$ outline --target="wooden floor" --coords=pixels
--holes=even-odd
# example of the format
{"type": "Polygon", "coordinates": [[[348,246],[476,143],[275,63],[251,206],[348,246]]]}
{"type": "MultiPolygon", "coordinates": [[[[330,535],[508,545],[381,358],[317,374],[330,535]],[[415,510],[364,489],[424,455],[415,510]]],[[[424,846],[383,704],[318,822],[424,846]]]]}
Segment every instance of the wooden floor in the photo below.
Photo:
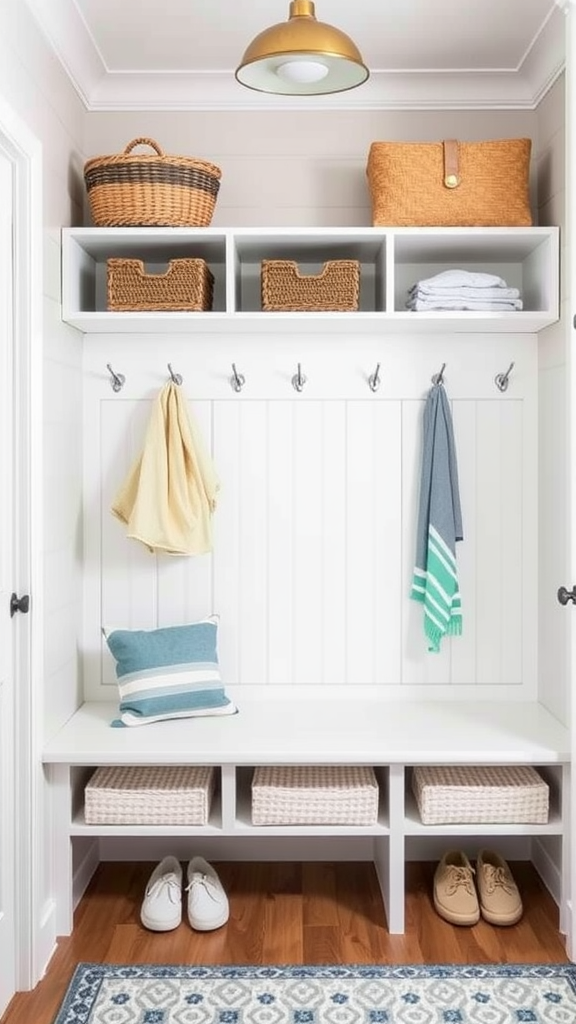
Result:
{"type": "Polygon", "coordinates": [[[78,961],[124,963],[265,964],[508,963],[567,962],[563,941],[558,931],[558,909],[529,864],[511,864],[524,900],[524,917],[512,928],[497,928],[482,921],[473,927],[459,928],[448,924],[435,915],[430,896],[435,863],[411,864],[407,871],[407,926],[403,936],[388,935],[377,881],[372,864],[332,863],[281,864],[224,863],[215,865],[229,896],[231,912],[228,925],[212,933],[196,933],[190,929],[185,915],[179,929],[162,935],[146,931],[139,922],[139,910],[144,888],[154,864],[101,864],[76,912],[73,936],[60,940],[46,975],[33,992],[16,995],[0,1024],[52,1024],[73,971],[78,961]]]}

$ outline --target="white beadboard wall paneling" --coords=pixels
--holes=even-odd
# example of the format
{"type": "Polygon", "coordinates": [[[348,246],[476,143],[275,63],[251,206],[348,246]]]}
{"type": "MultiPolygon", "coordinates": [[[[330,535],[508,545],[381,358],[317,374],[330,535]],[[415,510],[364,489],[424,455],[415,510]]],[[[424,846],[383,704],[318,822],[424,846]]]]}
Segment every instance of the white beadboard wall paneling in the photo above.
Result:
{"type": "MultiPolygon", "coordinates": [[[[292,535],[292,622],[293,682],[316,683],[322,682],[322,647],[319,623],[323,599],[322,573],[323,565],[321,536],[323,516],[322,467],[325,443],[331,441],[322,434],[322,401],[298,402],[295,398],[294,407],[291,457],[287,461],[292,477],[291,531],[292,535]]],[[[279,580],[270,579],[270,586],[278,585],[279,580]]]]}
{"type": "Polygon", "coordinates": [[[293,678],[293,657],[292,644],[294,607],[292,602],[294,541],[292,530],[293,476],[289,461],[271,457],[274,452],[291,452],[293,432],[294,402],[290,401],[269,403],[269,457],[267,461],[269,476],[269,495],[266,510],[268,521],[268,548],[269,580],[282,582],[269,594],[268,623],[268,641],[270,681],[280,686],[292,684],[293,678]]]}
{"type": "Polygon", "coordinates": [[[321,537],[324,588],[318,614],[309,616],[316,619],[322,638],[322,648],[323,684],[343,685],[351,668],[349,656],[347,596],[343,568],[342,552],[346,550],[347,512],[346,494],[349,484],[348,463],[345,457],[347,442],[347,415],[346,404],[341,401],[326,402],[322,404],[322,419],[324,435],[324,454],[320,465],[323,506],[321,537]]]}
{"type": "Polygon", "coordinates": [[[96,584],[85,588],[84,614],[90,628],[86,635],[89,639],[85,648],[85,683],[90,689],[95,679],[109,685],[116,684],[112,660],[106,653],[101,664],[101,652],[105,650],[101,630],[122,627],[151,628],[157,621],[156,561],[141,545],[127,542],[121,527],[109,511],[114,496],[140,451],[149,413],[149,403],[144,400],[136,402],[110,402],[111,391],[103,394],[102,408],[97,411],[99,417],[90,424],[91,438],[84,462],[84,577],[96,584]],[[106,564],[106,572],[101,571],[106,564]]]}
{"type": "MultiPolygon", "coordinates": [[[[248,401],[241,409],[237,437],[225,438],[221,431],[219,437],[225,448],[231,439],[235,447],[239,463],[235,513],[238,519],[239,560],[238,565],[238,600],[232,621],[237,624],[239,647],[239,682],[260,685],[269,681],[267,662],[267,611],[269,599],[266,540],[268,524],[266,515],[268,482],[267,466],[268,462],[267,403],[263,401],[248,401]]],[[[280,447],[275,453],[281,464],[285,464],[288,453],[280,447]]],[[[222,403],[214,403],[214,416],[218,417],[222,403]]],[[[219,466],[219,450],[213,450],[215,465],[219,466]]],[[[283,585],[282,577],[275,577],[276,588],[283,585]]],[[[227,483],[223,479],[223,502],[227,483]]],[[[222,625],[224,632],[228,627],[227,619],[222,625]]]]}
{"type": "MultiPolygon", "coordinates": [[[[239,683],[239,668],[241,652],[241,640],[237,613],[240,601],[239,572],[241,554],[240,545],[240,521],[237,513],[240,482],[243,467],[240,456],[240,425],[243,407],[243,402],[221,402],[218,416],[214,420],[213,441],[215,450],[220,453],[217,470],[220,481],[225,481],[225,488],[219,492],[217,512],[214,517],[213,579],[214,583],[213,606],[220,616],[220,622],[226,624],[218,633],[219,656],[223,677],[232,684],[239,683]]],[[[258,520],[262,523],[262,510],[258,510],[258,520]]]]}
{"type": "Polygon", "coordinates": [[[346,485],[346,560],[344,565],[346,594],[347,681],[356,684],[380,684],[398,681],[400,668],[400,603],[398,599],[401,583],[399,534],[401,501],[401,404],[365,400],[347,402],[346,485]]]}
{"type": "Polygon", "coordinates": [[[267,687],[269,691],[377,691],[387,697],[472,696],[532,699],[535,691],[536,625],[536,410],[537,338],[531,335],[389,336],[382,339],[316,337],[305,332],[294,337],[172,336],[91,335],[84,338],[85,560],[85,670],[87,699],[110,698],[115,674],[107,651],[102,659],[101,625],[142,628],[197,619],[213,612],[220,615],[219,649],[224,681],[241,692],[267,687]],[[109,513],[113,496],[142,448],[153,399],[168,379],[167,362],[181,375],[190,408],[212,453],[221,484],[214,524],[214,553],[196,558],[157,557],[126,536],[125,527],[109,513]],[[408,598],[413,567],[421,450],[421,420],[424,399],[443,362],[446,388],[452,405],[460,475],[465,537],[457,552],[464,606],[464,635],[444,644],[439,656],[426,652],[421,607],[408,598]],[[121,393],[112,392],[106,362],[127,378],[121,393]],[[514,361],[508,392],[500,394],[493,380],[514,361]],[[230,387],[232,361],[247,380],[240,394],[230,387]],[[299,360],[307,382],[300,394],[290,384],[299,360]],[[367,380],[380,362],[381,387],[373,394],[367,380]]]}
{"type": "MultiPolygon", "coordinates": [[[[146,551],[140,543],[132,542],[145,551],[147,563],[156,562],[156,583],[158,595],[156,612],[158,623],[179,625],[188,622],[200,620],[205,616],[207,608],[211,608],[213,600],[212,560],[210,555],[204,555],[194,558],[181,558],[167,555],[157,559],[146,551]]],[[[194,419],[209,451],[212,451],[212,410],[210,401],[195,401],[189,412],[194,419]]],[[[121,543],[126,543],[126,528],[117,520],[121,543]]],[[[142,403],[147,405],[146,421],[150,413],[150,403],[142,403]]],[[[142,447],[142,440],[140,436],[139,453],[142,447]]],[[[175,372],[179,372],[175,366],[175,372]]]]}
{"type": "MultiPolygon", "coordinates": [[[[524,512],[524,500],[525,494],[523,483],[525,446],[523,440],[527,433],[523,421],[525,410],[524,403],[511,401],[497,405],[500,420],[501,488],[502,497],[500,530],[503,541],[502,561],[500,565],[501,595],[502,604],[500,625],[501,645],[500,671],[502,679],[523,680],[523,623],[526,623],[527,640],[534,635],[530,622],[527,618],[529,610],[522,605],[526,588],[525,573],[529,571],[534,559],[523,560],[524,512]]],[[[533,490],[533,504],[537,503],[537,490],[533,490]]],[[[537,532],[532,532],[533,541],[537,545],[537,532]]],[[[531,450],[537,450],[537,435],[531,450]]],[[[530,515],[530,505],[526,504],[526,514],[530,515]]],[[[479,638],[480,646],[485,642],[482,634],[479,638]]]]}
{"type": "MultiPolygon", "coordinates": [[[[535,386],[529,388],[522,402],[522,459],[521,476],[518,480],[518,489],[521,493],[520,513],[524,540],[521,549],[522,590],[520,595],[513,582],[509,581],[508,592],[512,600],[518,601],[519,595],[522,602],[522,613],[519,627],[522,631],[520,635],[523,662],[522,675],[529,699],[538,700],[538,591],[539,587],[538,560],[532,553],[538,549],[539,539],[538,495],[539,491],[538,438],[538,405],[537,370],[538,360],[536,347],[534,376],[535,386]]],[[[509,532],[516,530],[518,525],[509,521],[509,532]]]]}
{"type": "Polygon", "coordinates": [[[569,525],[568,521],[566,432],[560,427],[566,423],[566,407],[565,366],[545,368],[540,374],[539,387],[540,454],[539,499],[539,518],[541,542],[539,546],[539,607],[541,631],[539,647],[539,686],[538,699],[562,722],[567,722],[570,690],[568,684],[568,634],[573,625],[571,617],[555,598],[559,585],[571,587],[574,581],[568,578],[568,561],[566,556],[569,525]]]}
{"type": "Polygon", "coordinates": [[[463,509],[463,541],[457,544],[457,560],[459,584],[465,611],[463,622],[463,632],[458,641],[451,644],[451,658],[452,678],[458,679],[462,685],[476,683],[478,644],[477,620],[478,608],[476,584],[477,572],[477,552],[476,543],[478,518],[483,514],[483,501],[488,500],[479,487],[476,458],[478,419],[477,412],[479,402],[453,401],[452,406],[453,427],[457,452],[460,493],[463,509]]]}
{"type": "Polygon", "coordinates": [[[373,529],[371,549],[368,553],[368,565],[372,574],[374,615],[373,628],[373,677],[371,682],[389,686],[396,685],[401,677],[402,654],[401,603],[399,608],[398,594],[403,592],[404,582],[402,575],[402,548],[393,539],[402,536],[402,479],[403,473],[401,435],[402,424],[401,405],[396,402],[376,402],[363,405],[371,415],[371,476],[372,488],[366,488],[366,500],[372,503],[373,529]]]}
{"type": "MultiPolygon", "coordinates": [[[[478,480],[478,494],[483,494],[484,498],[477,521],[476,547],[477,553],[476,567],[479,639],[477,661],[478,681],[483,684],[498,682],[502,674],[503,643],[513,639],[503,635],[504,616],[506,609],[506,576],[512,572],[512,578],[518,589],[513,598],[516,611],[519,607],[522,582],[521,563],[511,558],[508,551],[507,510],[509,501],[516,509],[516,496],[510,484],[514,478],[513,470],[504,454],[505,436],[502,419],[503,402],[483,402],[477,410],[478,424],[477,434],[476,469],[478,480]]],[[[522,521],[520,517],[516,521],[516,531],[521,531],[522,521]]],[[[514,455],[515,461],[521,458],[521,451],[516,448],[514,455]]],[[[517,673],[512,681],[520,681],[517,673]]],[[[521,416],[521,408],[514,413],[521,416]]]]}

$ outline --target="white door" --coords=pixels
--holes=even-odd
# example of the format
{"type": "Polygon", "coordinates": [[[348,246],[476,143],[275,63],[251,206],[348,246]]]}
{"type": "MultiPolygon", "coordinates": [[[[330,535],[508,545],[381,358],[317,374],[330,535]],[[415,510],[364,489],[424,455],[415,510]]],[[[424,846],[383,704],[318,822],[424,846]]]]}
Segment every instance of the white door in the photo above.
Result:
{"type": "Polygon", "coordinates": [[[15,991],[16,985],[16,931],[14,891],[15,865],[14,823],[15,818],[14,731],[14,630],[9,608],[14,576],[13,553],[14,510],[13,413],[13,204],[12,163],[0,150],[0,483],[0,964],[0,1014],[15,991]]]}
{"type": "MultiPolygon", "coordinates": [[[[576,116],[576,0],[556,0],[564,9],[566,21],[566,227],[564,243],[565,265],[564,279],[566,292],[568,325],[567,360],[568,393],[567,397],[568,431],[568,542],[567,563],[569,576],[563,583],[569,592],[576,584],[576,203],[576,126],[573,121],[576,116]]],[[[576,961],[576,785],[574,781],[574,753],[576,746],[576,608],[569,602],[566,611],[570,616],[568,647],[568,661],[571,703],[571,727],[572,773],[569,848],[570,852],[567,879],[569,891],[569,919],[566,923],[568,954],[571,960],[576,961]]],[[[568,599],[573,601],[576,595],[570,594],[568,599]]]]}

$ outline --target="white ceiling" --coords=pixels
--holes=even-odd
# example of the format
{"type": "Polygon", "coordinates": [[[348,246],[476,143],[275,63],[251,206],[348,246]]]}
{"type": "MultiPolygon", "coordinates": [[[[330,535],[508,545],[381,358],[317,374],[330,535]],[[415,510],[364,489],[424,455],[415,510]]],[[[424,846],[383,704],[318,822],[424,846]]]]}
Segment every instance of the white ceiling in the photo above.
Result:
{"type": "Polygon", "coordinates": [[[268,26],[288,19],[289,0],[26,0],[89,110],[161,109],[222,109],[379,108],[383,109],[446,108],[533,108],[564,67],[563,8],[573,0],[316,0],[316,17],[337,27],[352,36],[372,74],[367,84],[334,96],[296,98],[268,96],[242,87],[234,79],[234,70],[251,39],[268,26]]]}

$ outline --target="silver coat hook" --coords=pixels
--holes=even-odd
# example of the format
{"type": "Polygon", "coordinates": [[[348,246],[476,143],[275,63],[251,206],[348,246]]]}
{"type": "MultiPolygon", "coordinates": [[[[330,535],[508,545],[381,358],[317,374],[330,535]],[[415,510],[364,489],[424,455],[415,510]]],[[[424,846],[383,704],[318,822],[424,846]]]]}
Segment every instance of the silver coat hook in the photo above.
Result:
{"type": "Polygon", "coordinates": [[[298,392],[302,392],[307,379],[301,372],[301,365],[299,362],[297,365],[297,374],[294,375],[291,382],[293,386],[298,392]]]}
{"type": "Polygon", "coordinates": [[[378,363],[374,372],[368,379],[369,386],[373,392],[377,391],[380,385],[381,381],[379,374],[380,367],[380,363],[378,363]]]}
{"type": "Polygon", "coordinates": [[[514,367],[515,363],[513,361],[509,367],[505,374],[498,374],[494,379],[496,385],[501,392],[505,392],[507,390],[509,382],[509,377],[511,372],[514,367]]]}
{"type": "Polygon", "coordinates": [[[111,386],[114,392],[119,392],[122,388],[125,382],[125,375],[116,373],[112,368],[110,363],[107,363],[107,368],[111,376],[111,386]]]}
{"type": "Polygon", "coordinates": [[[443,363],[440,372],[437,374],[433,375],[431,379],[433,384],[437,385],[444,384],[443,375],[446,367],[446,363],[443,363]]]}
{"type": "Polygon", "coordinates": [[[181,375],[173,372],[172,367],[170,363],[167,363],[170,376],[172,383],[178,385],[182,385],[183,379],[181,375]]]}
{"type": "Polygon", "coordinates": [[[245,378],[242,374],[238,374],[235,363],[232,363],[233,376],[230,379],[230,383],[232,387],[236,392],[240,392],[245,384],[245,378]]]}

